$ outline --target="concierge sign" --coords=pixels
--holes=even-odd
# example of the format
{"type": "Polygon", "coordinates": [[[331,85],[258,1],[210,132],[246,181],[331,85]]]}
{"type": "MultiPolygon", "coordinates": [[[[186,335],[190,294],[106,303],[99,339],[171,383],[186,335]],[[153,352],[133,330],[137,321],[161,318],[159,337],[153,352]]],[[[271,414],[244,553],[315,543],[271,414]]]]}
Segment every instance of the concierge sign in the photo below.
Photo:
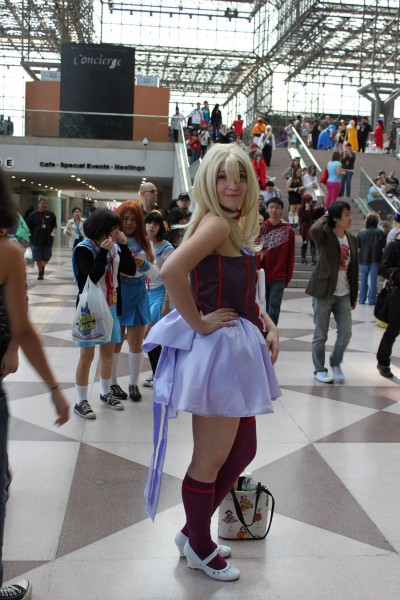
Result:
{"type": "Polygon", "coordinates": [[[135,64],[135,49],[109,44],[87,44],[65,43],[61,47],[60,128],[60,137],[75,138],[100,139],[133,140],[133,118],[130,116],[133,112],[135,64]],[[90,113],[101,113],[101,115],[88,114],[90,113]]]}

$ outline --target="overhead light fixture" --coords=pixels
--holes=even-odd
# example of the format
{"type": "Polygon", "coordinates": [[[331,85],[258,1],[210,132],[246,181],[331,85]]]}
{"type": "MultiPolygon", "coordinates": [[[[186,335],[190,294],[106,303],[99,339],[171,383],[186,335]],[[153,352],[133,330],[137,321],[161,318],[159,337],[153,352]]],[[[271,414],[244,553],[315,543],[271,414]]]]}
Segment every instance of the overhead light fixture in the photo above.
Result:
{"type": "Polygon", "coordinates": [[[26,182],[26,179],[21,179],[21,182],[26,182]]]}
{"type": "Polygon", "coordinates": [[[79,182],[81,182],[81,179],[79,178],[75,179],[79,182]]]}
{"type": "Polygon", "coordinates": [[[75,175],[71,175],[71,178],[75,178],[75,175]]]}

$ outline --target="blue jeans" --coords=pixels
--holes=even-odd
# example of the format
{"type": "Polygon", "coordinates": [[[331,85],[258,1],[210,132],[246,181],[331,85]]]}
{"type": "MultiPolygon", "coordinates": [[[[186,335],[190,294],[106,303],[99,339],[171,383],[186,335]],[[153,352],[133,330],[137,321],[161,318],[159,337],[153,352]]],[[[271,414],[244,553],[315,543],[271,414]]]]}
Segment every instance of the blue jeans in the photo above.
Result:
{"type": "Polygon", "coordinates": [[[373,263],[369,264],[360,264],[361,276],[361,282],[359,295],[359,299],[360,303],[365,303],[368,294],[368,304],[375,304],[377,297],[377,280],[378,276],[379,264],[377,263],[373,263]]]}
{"type": "Polygon", "coordinates": [[[190,164],[192,164],[197,160],[199,159],[200,155],[200,151],[191,150],[190,164]]]}
{"type": "Polygon", "coordinates": [[[326,371],[325,364],[325,346],[328,335],[330,316],[332,312],[335,319],[337,328],[337,338],[330,359],[331,366],[339,366],[343,359],[344,352],[348,345],[351,338],[352,330],[352,325],[350,295],[348,294],[344,296],[337,296],[333,295],[327,299],[320,299],[313,297],[312,301],[314,312],[314,323],[315,327],[312,345],[312,356],[315,372],[326,371]]]}
{"type": "Polygon", "coordinates": [[[351,197],[351,183],[353,175],[353,172],[347,170],[346,174],[342,175],[341,178],[341,189],[339,195],[339,197],[343,197],[345,192],[347,197],[351,197]]]}
{"type": "Polygon", "coordinates": [[[7,439],[8,417],[8,411],[5,393],[0,383],[0,587],[1,587],[3,580],[2,547],[3,547],[4,527],[6,506],[8,495],[6,489],[7,454],[7,439]]]}
{"type": "Polygon", "coordinates": [[[221,123],[213,122],[215,123],[212,123],[214,134],[214,142],[218,142],[220,133],[221,123]]]}
{"type": "Polygon", "coordinates": [[[279,318],[282,300],[286,282],[282,281],[266,282],[266,311],[269,316],[277,326],[279,318]]]}

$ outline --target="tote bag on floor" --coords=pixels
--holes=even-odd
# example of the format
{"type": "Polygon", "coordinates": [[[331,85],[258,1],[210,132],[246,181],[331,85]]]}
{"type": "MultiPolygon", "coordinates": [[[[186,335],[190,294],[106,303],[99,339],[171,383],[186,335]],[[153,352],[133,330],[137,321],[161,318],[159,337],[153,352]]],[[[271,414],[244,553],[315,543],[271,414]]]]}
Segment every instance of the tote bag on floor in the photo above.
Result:
{"type": "Polygon", "coordinates": [[[269,490],[259,482],[255,491],[250,491],[245,490],[237,491],[232,489],[222,502],[219,508],[218,523],[218,533],[221,538],[226,539],[235,539],[239,540],[248,539],[264,539],[269,532],[273,517],[275,505],[275,501],[273,496],[269,490]],[[270,509],[270,516],[268,519],[269,507],[270,509]]]}

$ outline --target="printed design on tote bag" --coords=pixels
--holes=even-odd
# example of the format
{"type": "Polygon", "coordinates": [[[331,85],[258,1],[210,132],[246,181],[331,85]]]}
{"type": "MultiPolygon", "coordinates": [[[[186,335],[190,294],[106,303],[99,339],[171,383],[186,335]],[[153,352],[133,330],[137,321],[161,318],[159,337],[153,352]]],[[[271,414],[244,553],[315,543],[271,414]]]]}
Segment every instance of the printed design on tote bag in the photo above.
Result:
{"type": "Polygon", "coordinates": [[[242,495],[240,498],[239,502],[241,510],[243,511],[250,510],[254,506],[253,504],[246,495],[242,495]]]}
{"type": "Polygon", "coordinates": [[[232,526],[233,524],[238,522],[238,519],[236,519],[234,513],[230,509],[226,510],[224,518],[223,517],[222,521],[229,525],[229,531],[232,531],[232,526]]]}
{"type": "Polygon", "coordinates": [[[81,307],[80,314],[77,320],[76,324],[78,329],[82,336],[89,336],[94,329],[96,325],[96,318],[94,313],[90,311],[89,307],[87,302],[84,307],[81,307]]]}

